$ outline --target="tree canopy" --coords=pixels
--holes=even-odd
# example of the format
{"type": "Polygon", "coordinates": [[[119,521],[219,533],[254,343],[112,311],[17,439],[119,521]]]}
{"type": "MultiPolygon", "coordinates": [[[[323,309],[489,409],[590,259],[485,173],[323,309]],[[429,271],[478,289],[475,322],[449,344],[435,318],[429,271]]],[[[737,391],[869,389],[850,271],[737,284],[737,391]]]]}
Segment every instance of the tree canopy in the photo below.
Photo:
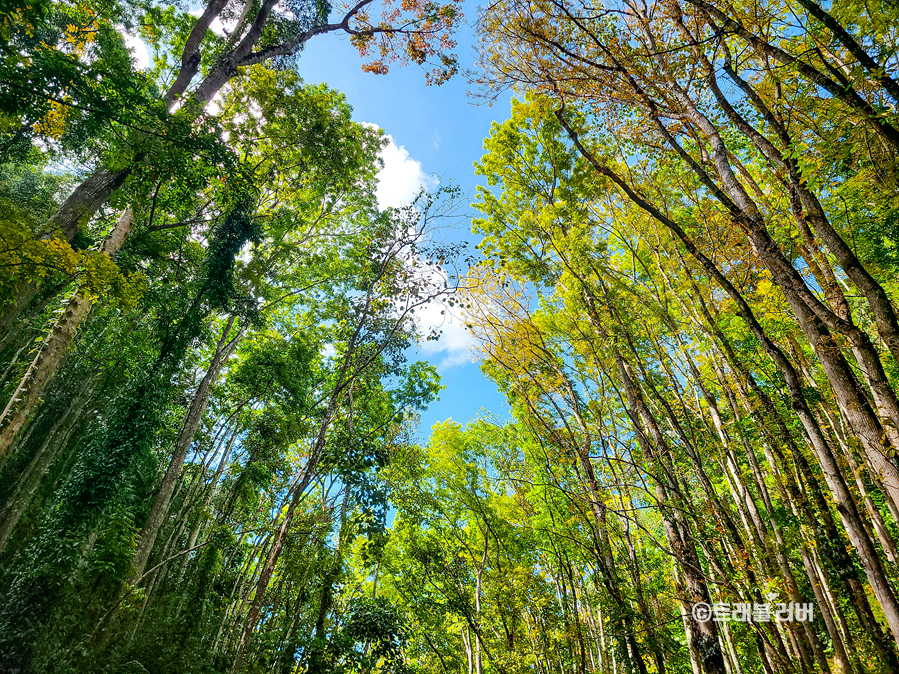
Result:
{"type": "Polygon", "coordinates": [[[616,0],[598,5],[575,0],[496,0],[464,19],[460,1],[209,0],[206,4],[37,0],[0,6],[0,671],[9,673],[550,674],[890,674],[899,666],[899,6],[878,0],[616,0]],[[298,76],[304,45],[326,33],[344,34],[371,76],[414,63],[435,86],[459,74],[455,36],[472,29],[479,57],[467,75],[473,96],[490,101],[512,88],[511,109],[486,132],[470,224],[477,252],[434,235],[441,221],[459,217],[465,196],[449,183],[400,207],[378,208],[385,132],[356,120],[344,94],[298,76]],[[418,318],[439,306],[462,317],[484,382],[507,398],[510,414],[418,426],[444,387],[435,364],[416,359],[416,344],[441,337],[418,318]],[[152,60],[141,70],[132,59],[124,37],[142,40],[152,60]]]}

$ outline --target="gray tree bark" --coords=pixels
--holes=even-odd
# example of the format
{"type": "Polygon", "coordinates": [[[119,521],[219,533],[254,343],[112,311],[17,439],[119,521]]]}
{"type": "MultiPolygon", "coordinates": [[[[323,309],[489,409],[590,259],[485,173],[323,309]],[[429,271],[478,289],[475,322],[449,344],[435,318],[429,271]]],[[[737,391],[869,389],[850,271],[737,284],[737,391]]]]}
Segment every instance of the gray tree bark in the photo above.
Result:
{"type": "MultiPolygon", "coordinates": [[[[663,512],[664,527],[669,544],[680,567],[686,596],[681,599],[690,626],[689,635],[692,650],[698,653],[703,671],[707,674],[727,674],[716,623],[697,621],[692,613],[693,606],[699,602],[710,603],[710,597],[705,576],[702,570],[692,537],[687,527],[675,521],[670,514],[663,512]]],[[[627,363],[620,354],[616,354],[618,373],[628,401],[629,411],[639,444],[644,454],[656,467],[656,489],[660,507],[669,502],[668,469],[660,455],[665,452],[666,441],[634,381],[627,363]]]]}

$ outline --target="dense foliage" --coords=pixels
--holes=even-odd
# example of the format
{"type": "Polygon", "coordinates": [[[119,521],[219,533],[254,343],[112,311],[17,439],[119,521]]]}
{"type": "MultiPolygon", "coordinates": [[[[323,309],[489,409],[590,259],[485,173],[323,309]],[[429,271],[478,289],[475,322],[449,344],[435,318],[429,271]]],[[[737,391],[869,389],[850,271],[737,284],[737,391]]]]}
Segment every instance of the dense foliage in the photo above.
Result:
{"type": "Polygon", "coordinates": [[[457,71],[452,34],[461,26],[460,2],[213,0],[199,7],[168,3],[37,1],[0,7],[0,672],[147,672],[664,674],[883,674],[899,671],[899,111],[899,9],[889,2],[660,0],[593,4],[572,0],[497,0],[476,13],[481,60],[472,84],[483,98],[516,88],[509,119],[494,124],[485,141],[472,229],[481,239],[480,256],[460,279],[461,246],[434,244],[433,225],[458,207],[456,189],[424,192],[408,207],[379,210],[375,196],[385,136],[358,122],[340,92],[302,82],[293,67],[307,41],[331,32],[347,35],[371,74],[414,62],[438,85],[457,71]],[[434,365],[409,360],[423,327],[415,317],[436,303],[464,314],[483,372],[509,400],[510,418],[438,423],[418,442],[417,420],[442,387],[434,365]],[[142,39],[153,57],[148,68],[136,69],[123,36],[142,39]],[[702,620],[701,604],[738,608],[719,620],[702,620]],[[811,619],[781,619],[786,606],[812,605],[811,619]]]}

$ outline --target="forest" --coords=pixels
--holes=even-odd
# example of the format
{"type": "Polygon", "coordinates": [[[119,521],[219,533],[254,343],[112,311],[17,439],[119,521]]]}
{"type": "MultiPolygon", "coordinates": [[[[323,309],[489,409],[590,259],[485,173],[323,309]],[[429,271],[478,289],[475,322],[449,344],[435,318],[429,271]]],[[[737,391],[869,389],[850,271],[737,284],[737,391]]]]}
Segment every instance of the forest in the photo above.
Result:
{"type": "Polygon", "coordinates": [[[482,5],[445,0],[0,0],[0,674],[896,674],[899,661],[899,5],[891,0],[498,0],[482,5]],[[356,119],[345,92],[301,78],[304,49],[329,35],[349,42],[356,58],[338,66],[371,79],[408,68],[434,89],[463,79],[472,98],[457,106],[493,104],[471,194],[447,179],[397,207],[378,204],[388,130],[356,119]],[[424,427],[422,417],[448,389],[423,347],[444,337],[421,317],[438,312],[463,321],[480,385],[497,390],[508,406],[424,427]],[[143,66],[133,56],[137,40],[151,57],[143,66]]]}

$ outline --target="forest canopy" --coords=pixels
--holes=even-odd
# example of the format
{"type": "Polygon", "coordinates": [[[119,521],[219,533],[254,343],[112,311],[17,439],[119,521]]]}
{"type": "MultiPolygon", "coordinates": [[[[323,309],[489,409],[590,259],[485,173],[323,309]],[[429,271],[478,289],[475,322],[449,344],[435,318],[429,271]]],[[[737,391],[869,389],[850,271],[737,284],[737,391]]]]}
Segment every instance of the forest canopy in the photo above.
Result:
{"type": "Polygon", "coordinates": [[[543,674],[887,674],[899,671],[899,7],[886,0],[616,0],[598,5],[574,0],[500,0],[481,7],[429,0],[210,0],[204,4],[145,0],[0,2],[0,673],[543,674]],[[469,196],[448,181],[399,207],[377,203],[387,133],[355,118],[344,92],[301,78],[304,46],[328,33],[346,38],[368,78],[415,65],[428,85],[466,76],[472,96],[486,102],[504,100],[473,164],[479,187],[469,196]],[[436,311],[464,321],[482,386],[496,388],[509,404],[507,416],[483,412],[421,429],[421,418],[445,388],[436,364],[418,358],[441,333],[421,318],[436,311]],[[455,51],[461,33],[477,44],[477,63],[465,68],[455,51]],[[435,233],[461,219],[477,247],[435,233]],[[151,58],[139,68],[128,47],[138,39],[151,58]]]}

